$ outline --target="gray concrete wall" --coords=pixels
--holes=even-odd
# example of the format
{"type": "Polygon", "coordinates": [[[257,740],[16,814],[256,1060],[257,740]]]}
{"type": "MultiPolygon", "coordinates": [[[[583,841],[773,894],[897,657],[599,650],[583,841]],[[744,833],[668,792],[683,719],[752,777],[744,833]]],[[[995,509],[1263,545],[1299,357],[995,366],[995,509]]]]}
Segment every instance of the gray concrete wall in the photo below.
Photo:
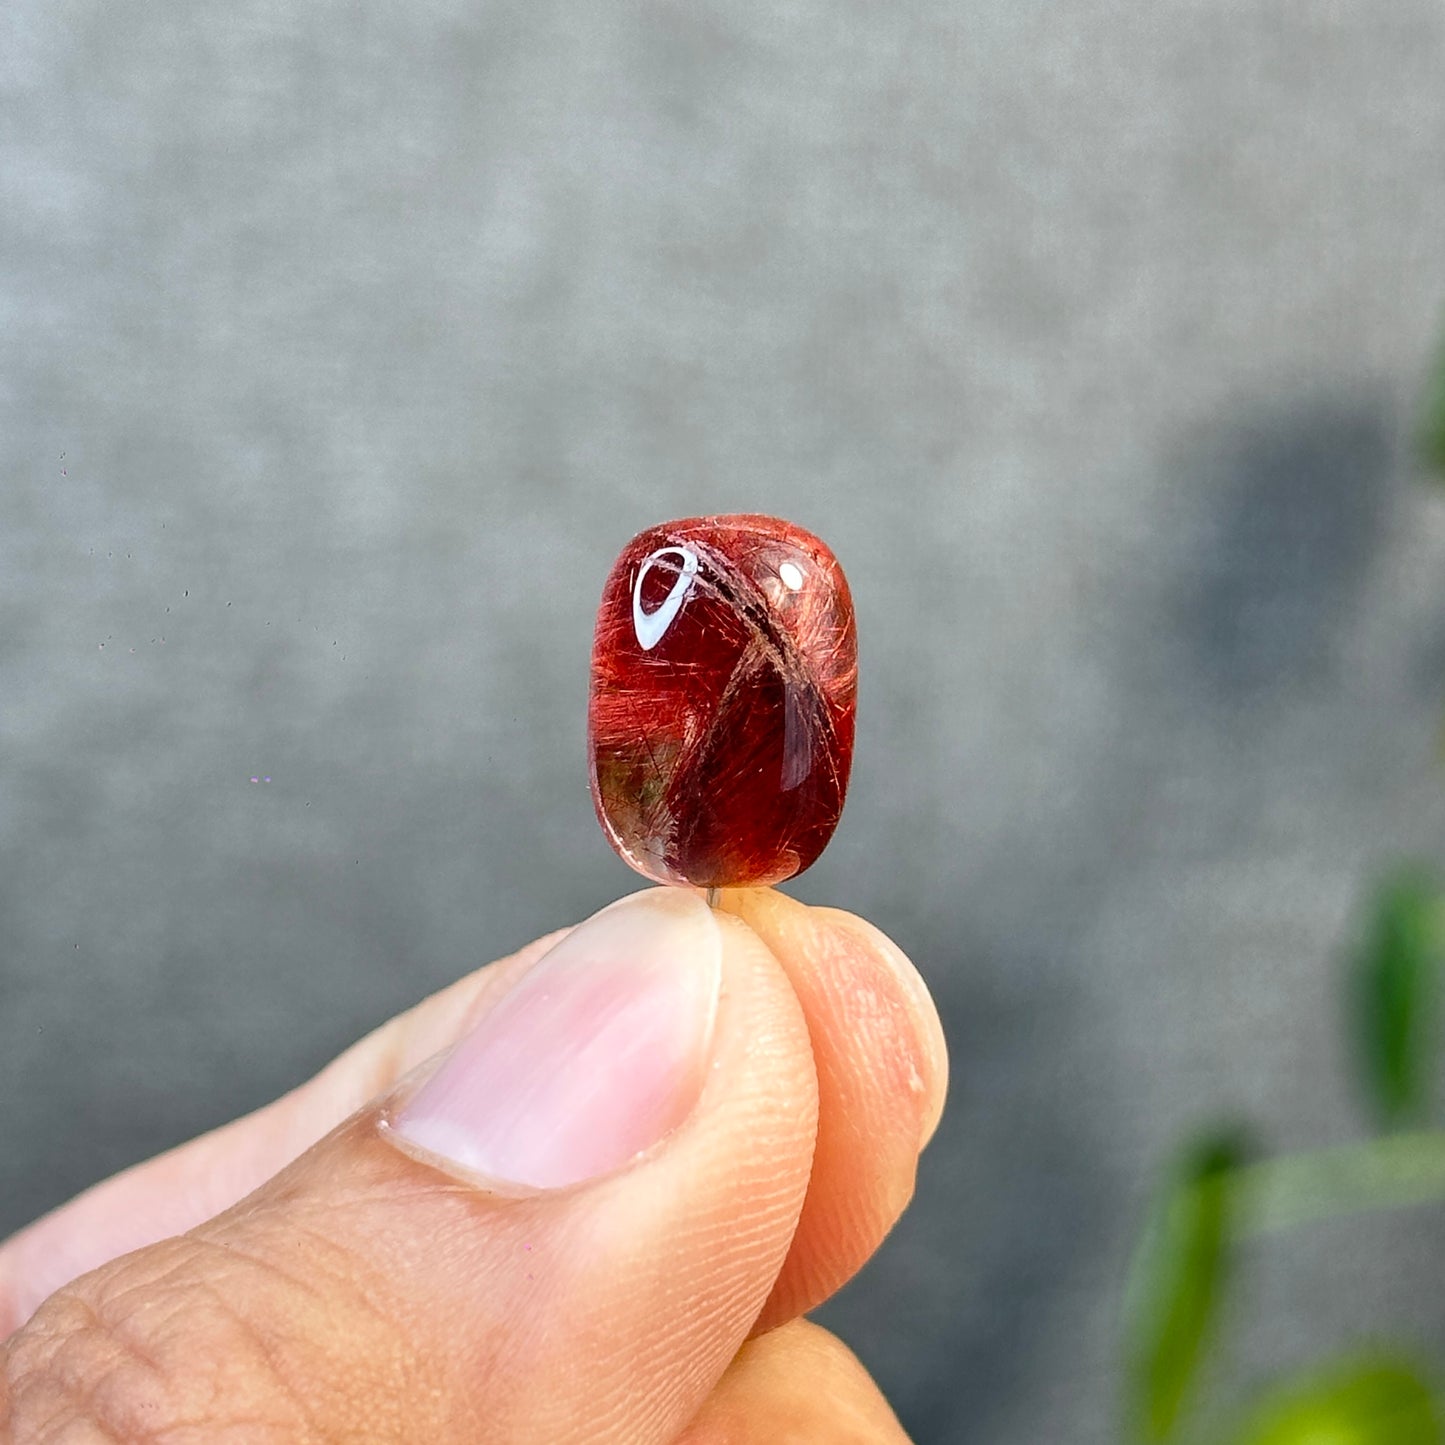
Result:
{"type": "MultiPolygon", "coordinates": [[[[852,575],[865,657],[854,794],[836,843],[794,891],[871,916],[909,948],[935,987],[954,1049],[954,1093],[908,1220],[824,1318],[855,1344],[920,1442],[1102,1442],[1112,1438],[1118,1282],[1155,1157],[1192,1121],[1239,1111],[1275,1146],[1347,1138],[1361,1127],[1338,1030],[1337,949],[1355,897],[1384,859],[1445,845],[1445,785],[1432,753],[1445,701],[1445,503],[1413,475],[1404,437],[1445,299],[1445,12],[1431,0],[1259,6],[1230,0],[631,4],[8,0],[0,8],[0,1091],[0,1232],[103,1174],[275,1096],[374,1023],[495,953],[584,914],[631,885],[591,819],[581,738],[592,611],[607,564],[632,531],[673,514],[743,509],[781,512],[827,537],[852,575]]],[[[1445,1223],[1431,1213],[1313,1231],[1251,1257],[1235,1379],[1383,1328],[1445,1359],[1445,1223]]]]}

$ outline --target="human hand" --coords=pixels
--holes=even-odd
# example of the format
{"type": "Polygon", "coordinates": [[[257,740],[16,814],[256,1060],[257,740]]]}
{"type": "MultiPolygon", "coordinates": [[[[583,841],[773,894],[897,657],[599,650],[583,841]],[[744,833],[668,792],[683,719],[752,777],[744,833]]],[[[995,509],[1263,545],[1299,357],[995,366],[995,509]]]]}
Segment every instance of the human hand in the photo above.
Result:
{"type": "Polygon", "coordinates": [[[644,891],[464,979],[375,1031],[311,1081],[267,1108],[104,1182],[0,1246],[0,1442],[190,1441],[663,1442],[894,1442],[906,1438],[875,1386],[843,1344],[800,1317],[843,1284],[873,1252],[911,1197],[916,1161],[942,1111],[947,1069],[942,1030],[921,978],[896,948],[862,920],[761,889],[723,893],[716,911],[683,889],[644,891]]]}

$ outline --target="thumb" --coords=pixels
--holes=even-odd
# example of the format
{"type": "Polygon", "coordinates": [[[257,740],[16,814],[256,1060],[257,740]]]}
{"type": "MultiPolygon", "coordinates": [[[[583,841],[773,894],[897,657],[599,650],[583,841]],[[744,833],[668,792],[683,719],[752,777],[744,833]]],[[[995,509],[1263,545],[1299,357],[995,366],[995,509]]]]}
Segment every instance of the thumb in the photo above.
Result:
{"type": "Polygon", "coordinates": [[[817,1113],[817,1082],[801,1008],[775,958],[748,927],[681,890],[654,890],[621,900],[572,931],[493,1003],[468,1037],[342,1125],[241,1204],[185,1235],[127,1255],[62,1289],[0,1353],[0,1438],[48,1439],[88,1425],[118,1439],[403,1440],[650,1442],[671,1440],[698,1409],[746,1337],[786,1256],[808,1183],[817,1113]]]}

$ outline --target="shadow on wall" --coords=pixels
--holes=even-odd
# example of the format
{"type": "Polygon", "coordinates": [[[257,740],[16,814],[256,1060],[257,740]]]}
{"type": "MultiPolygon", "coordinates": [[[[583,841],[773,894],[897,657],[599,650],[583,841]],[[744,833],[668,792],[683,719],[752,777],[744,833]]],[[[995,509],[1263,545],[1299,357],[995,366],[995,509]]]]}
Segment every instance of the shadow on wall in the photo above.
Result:
{"type": "Polygon", "coordinates": [[[1208,692],[1225,704],[1318,682],[1328,672],[1333,642],[1356,602],[1371,559],[1380,544],[1396,486],[1396,461],[1388,411],[1379,397],[1320,399],[1281,413],[1248,418],[1235,427],[1223,445],[1207,443],[1179,468],[1179,490],[1211,507],[1212,517],[1197,549],[1193,575],[1185,578],[1175,616],[1185,661],[1208,692]]]}

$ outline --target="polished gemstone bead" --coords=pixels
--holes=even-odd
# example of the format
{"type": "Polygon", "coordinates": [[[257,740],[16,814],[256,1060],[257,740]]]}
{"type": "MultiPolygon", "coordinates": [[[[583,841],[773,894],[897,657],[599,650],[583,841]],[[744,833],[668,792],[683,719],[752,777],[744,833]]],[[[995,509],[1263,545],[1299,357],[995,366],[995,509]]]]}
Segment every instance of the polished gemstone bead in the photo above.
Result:
{"type": "Polygon", "coordinates": [[[856,683],[856,636],[852,603],[844,575],[828,546],[807,531],[774,517],[736,515],[684,519],[648,529],[629,542],[607,577],[597,622],[592,663],[588,732],[593,796],[599,819],[615,848],[631,866],[654,881],[719,887],[772,884],[812,865],[832,834],[843,805],[853,748],[856,683]]]}

